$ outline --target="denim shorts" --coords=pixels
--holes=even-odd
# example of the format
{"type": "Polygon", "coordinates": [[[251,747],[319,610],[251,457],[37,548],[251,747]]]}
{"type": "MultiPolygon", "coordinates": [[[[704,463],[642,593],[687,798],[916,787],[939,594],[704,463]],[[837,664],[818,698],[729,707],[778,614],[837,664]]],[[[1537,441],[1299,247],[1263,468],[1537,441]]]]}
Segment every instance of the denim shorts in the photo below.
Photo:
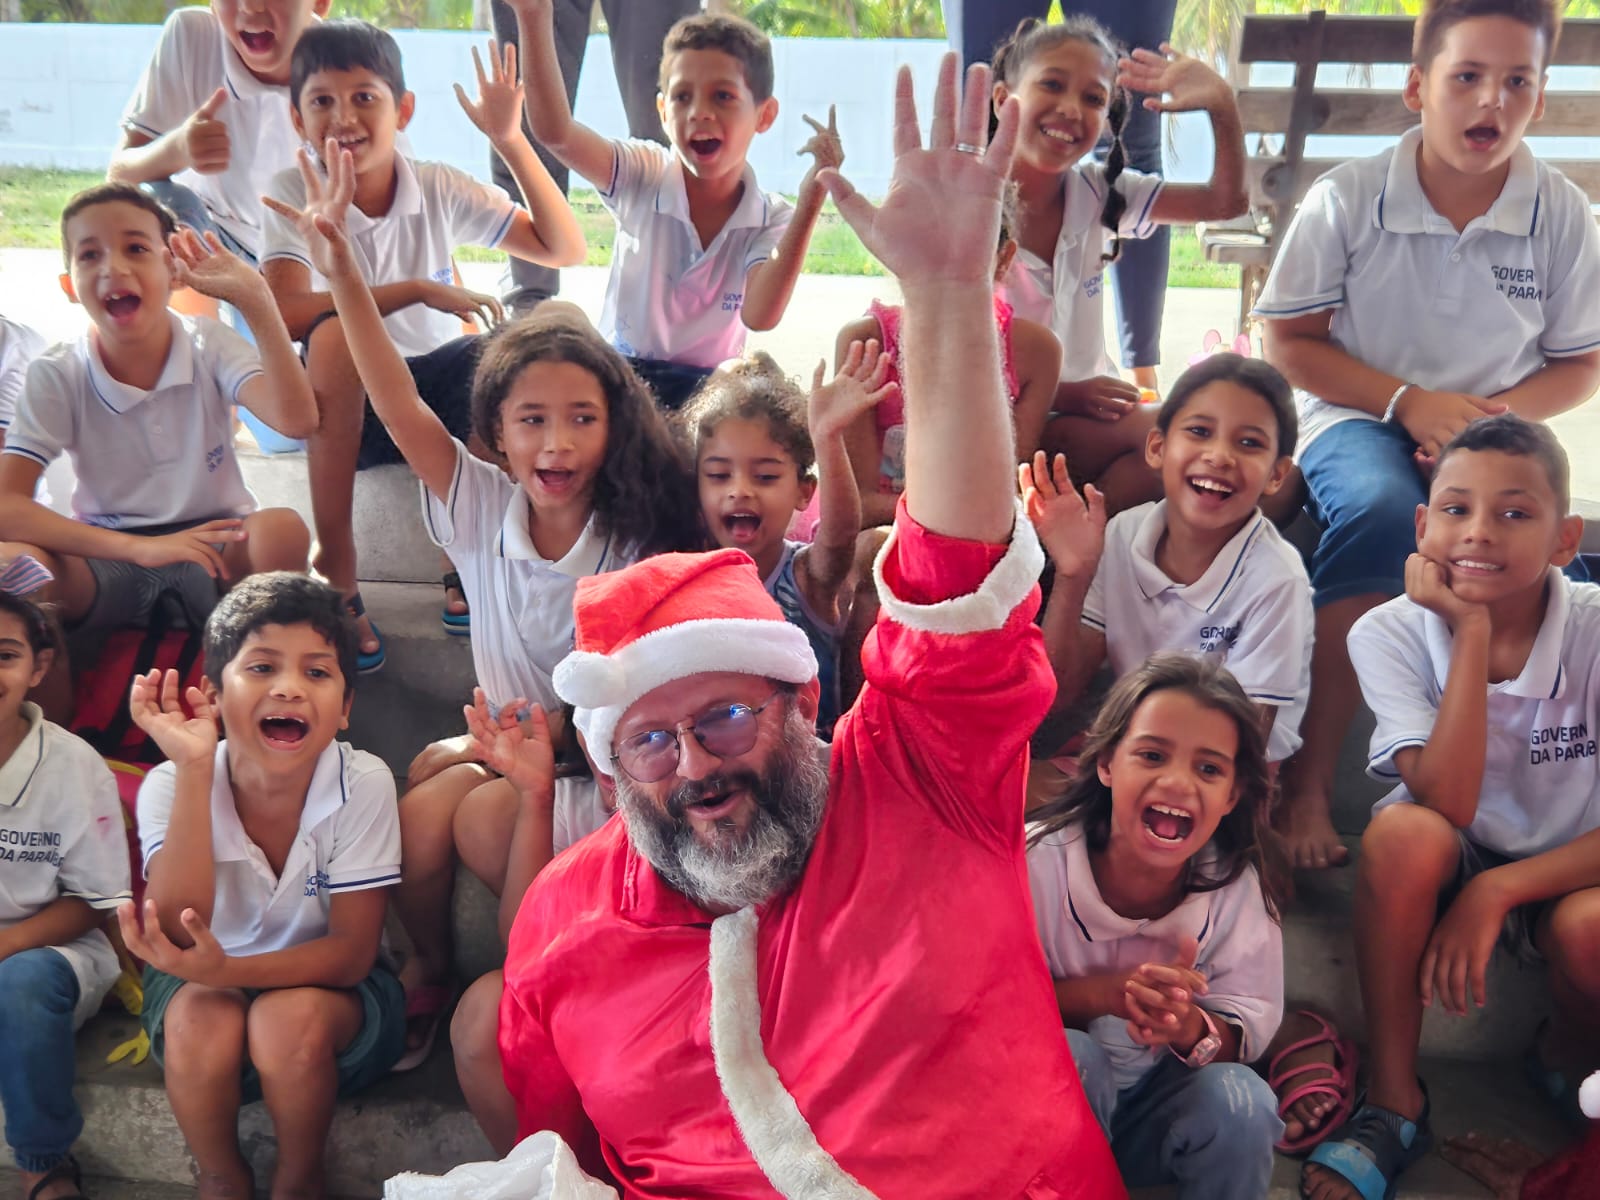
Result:
{"type": "Polygon", "coordinates": [[[168,207],[174,214],[179,225],[192,228],[199,234],[210,232],[217,236],[225,248],[242,259],[253,268],[259,266],[256,255],[216,222],[200,196],[188,187],[168,180],[156,180],[140,184],[141,189],[168,207]]]}

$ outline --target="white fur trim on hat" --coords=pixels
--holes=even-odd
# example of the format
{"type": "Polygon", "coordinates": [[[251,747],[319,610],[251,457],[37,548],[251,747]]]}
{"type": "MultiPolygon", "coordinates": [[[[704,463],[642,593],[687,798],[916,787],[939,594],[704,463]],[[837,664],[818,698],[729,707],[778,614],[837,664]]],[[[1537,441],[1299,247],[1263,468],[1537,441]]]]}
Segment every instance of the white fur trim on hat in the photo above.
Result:
{"type": "Polygon", "coordinates": [[[1019,501],[1016,510],[1010,545],[975,592],[926,605],[912,603],[895,597],[883,577],[883,565],[896,542],[898,527],[893,528],[873,563],[873,574],[883,613],[902,626],[925,632],[956,635],[977,633],[1000,629],[1038,581],[1046,560],[1038,538],[1019,501]]]}
{"type": "Polygon", "coordinates": [[[805,684],[818,675],[817,659],[803,630],[787,621],[762,618],[714,618],[683,622],[652,631],[609,655],[575,650],[557,665],[552,678],[559,697],[578,708],[575,718],[596,761],[609,770],[615,726],[632,702],[662,685],[697,674],[726,671],[760,676],[795,684],[805,684]]]}
{"type": "Polygon", "coordinates": [[[745,1144],[773,1187],[788,1200],[874,1200],[873,1195],[843,1169],[817,1141],[809,1125],[765,1055],[760,1034],[761,1013],[756,974],[757,912],[752,906],[712,921],[709,964],[711,991],[710,1034],[716,1069],[723,1091],[745,1144]]]}

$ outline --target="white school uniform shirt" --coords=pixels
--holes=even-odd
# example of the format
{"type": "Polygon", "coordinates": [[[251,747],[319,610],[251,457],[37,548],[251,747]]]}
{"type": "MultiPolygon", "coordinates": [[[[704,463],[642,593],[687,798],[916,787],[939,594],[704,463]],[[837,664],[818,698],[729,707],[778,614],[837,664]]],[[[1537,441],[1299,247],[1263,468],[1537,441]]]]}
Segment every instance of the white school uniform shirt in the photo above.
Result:
{"type": "MultiPolygon", "coordinates": [[[[334,740],[319,756],[304,802],[299,830],[279,876],[242,826],[231,787],[225,740],[217,746],[210,804],[216,890],[210,928],[225,952],[239,957],[287,949],[327,935],[331,898],[339,894],[392,886],[399,882],[401,850],[395,783],[387,766],[375,756],[334,740]]],[[[145,872],[165,841],[175,793],[176,768],[168,761],[148,773],[138,794],[137,815],[145,872]]]]}
{"type": "Polygon", "coordinates": [[[681,161],[672,150],[649,140],[614,141],[613,178],[599,195],[618,225],[599,330],[623,355],[711,368],[742,353],[747,332],[741,317],[747,273],[754,266],[769,260],[792,219],[793,207],[781,197],[760,191],[753,168],[746,164],[740,203],[708,247],[703,246],[691,220],[681,161]]]}
{"type": "MultiPolygon", "coordinates": [[[[0,929],[16,925],[63,897],[78,897],[97,910],[109,910],[131,898],[128,844],[116,780],[99,755],[77,736],[45,720],[37,706],[25,701],[21,711],[29,726],[19,746],[0,767],[0,929]]],[[[69,943],[50,947],[66,959],[80,987],[74,1023],[80,1025],[96,1012],[120,973],[120,965],[105,932],[98,926],[69,943]]]]}
{"type": "Polygon", "coordinates": [[[216,223],[251,251],[259,254],[261,235],[261,197],[275,172],[293,167],[301,139],[292,126],[288,85],[265,84],[251,73],[228,42],[220,22],[209,8],[184,7],[174,10],[167,19],[153,55],[123,113],[122,126],[156,139],[180,127],[220,86],[229,96],[216,115],[228,128],[230,153],[228,169],[214,175],[185,170],[173,179],[199,194],[216,223]]]}
{"type": "MultiPolygon", "coordinates": [[[[1472,841],[1517,860],[1553,850],[1600,825],[1600,769],[1597,765],[1597,740],[1600,736],[1600,586],[1571,582],[1552,566],[1548,578],[1549,596],[1543,621],[1523,670],[1516,678],[1489,686],[1484,774],[1476,814],[1466,832],[1472,841]]],[[[1444,620],[1402,595],[1363,615],[1348,635],[1349,652],[1367,702],[1376,719],[1366,771],[1377,780],[1400,782],[1395,756],[1404,748],[1425,746],[1434,726],[1450,662],[1452,636],[1444,620]]],[[[1413,799],[1402,783],[1376,804],[1374,809],[1413,799]]]]}
{"type": "Polygon", "coordinates": [[[1165,499],[1123,511],[1106,524],[1104,552],[1083,604],[1082,623],[1105,635],[1108,661],[1119,678],[1160,650],[1188,651],[1219,656],[1253,702],[1277,709],[1267,746],[1270,761],[1284,761],[1300,747],[1299,729],[1309,695],[1314,616],[1310,583],[1299,553],[1280,536],[1270,521],[1257,511],[1219,552],[1206,572],[1192,584],[1177,584],[1156,564],[1156,547],[1166,530],[1165,499]]]}
{"type": "Polygon", "coordinates": [[[564,777],[556,779],[554,789],[555,797],[553,819],[553,852],[558,855],[605,824],[612,814],[603,804],[600,788],[592,778],[564,777]]]}
{"type": "MultiPolygon", "coordinates": [[[[1198,939],[1197,968],[1207,978],[1208,990],[1201,1004],[1209,1013],[1240,1028],[1239,1062],[1251,1062],[1265,1051],[1282,1019],[1284,999],[1282,931],[1268,914],[1255,869],[1248,866],[1234,882],[1214,891],[1190,891],[1170,913],[1154,919],[1132,919],[1115,912],[1102,897],[1092,869],[1083,825],[1073,825],[1047,836],[1027,851],[1028,872],[1038,930],[1051,978],[1062,979],[1130,969],[1147,962],[1172,960],[1184,935],[1198,939]]],[[[1091,1021],[1087,1030],[1110,1058],[1119,1091],[1135,1083],[1170,1050],[1140,1046],[1128,1035],[1125,1019],[1107,1015],[1091,1021]]],[[[1200,867],[1212,860],[1210,850],[1202,852],[1200,867]]]]}
{"type": "MultiPolygon", "coordinates": [[[[1432,206],[1421,189],[1416,166],[1421,128],[1403,134],[1398,145],[1377,155],[1340,164],[1313,184],[1292,222],[1253,313],[1270,320],[1332,309],[1330,340],[1354,358],[1425,388],[1491,397],[1521,382],[1551,359],[1600,349],[1600,234],[1583,191],[1521,144],[1514,153],[1505,185],[1493,205],[1459,233],[1432,206]]],[[[1301,452],[1327,427],[1345,420],[1378,418],[1298,390],[1301,452]]]]}
{"type": "Polygon", "coordinates": [[[529,529],[529,502],[526,494],[502,469],[472,456],[458,440],[456,466],[448,494],[442,501],[422,486],[423,517],[428,536],[447,553],[460,576],[473,616],[472,650],[477,681],[494,710],[519,696],[551,713],[562,708],[551,679],[554,668],[574,647],[573,601],[578,579],[623,568],[634,556],[596,528],[593,516],[573,547],[557,562],[539,555],[529,529]]]}
{"type": "Polygon", "coordinates": [[[70,506],[76,519],[112,529],[183,523],[249,515],[258,505],[243,480],[233,446],[232,411],[244,383],[262,372],[258,351],[237,333],[216,321],[168,312],[173,342],[156,386],[148,392],[116,381],[107,372],[91,330],[76,341],[55,346],[32,363],[18,410],[6,434],[5,454],[20,455],[46,467],[64,451],[70,456],[76,480],[70,506]]]}
{"type": "Polygon", "coordinates": [[[0,315],[0,430],[8,429],[12,421],[23,391],[28,367],[47,347],[44,337],[29,327],[0,315]]]}
{"type": "MultiPolygon", "coordinates": [[[[518,209],[504,190],[442,163],[413,161],[401,152],[394,155],[398,185],[388,213],[371,218],[352,205],[347,214],[347,229],[355,256],[370,287],[422,279],[448,284],[454,282],[452,255],[461,244],[497,248],[511,227],[518,209]]],[[[384,316],[384,325],[402,356],[421,356],[462,335],[460,317],[416,303],[384,316]]],[[[312,291],[330,291],[327,281],[313,266],[307,243],[292,221],[262,206],[263,226],[261,262],[288,258],[310,269],[312,291]]],[[[274,175],[265,192],[297,209],[305,205],[305,184],[296,166],[274,175]]]]}
{"type": "MultiPolygon", "coordinates": [[[[1004,280],[1004,292],[1017,317],[1045,325],[1053,331],[1063,346],[1062,380],[1074,381],[1117,372],[1107,352],[1103,315],[1104,261],[1112,234],[1100,223],[1107,189],[1104,165],[1093,161],[1081,161],[1063,175],[1064,215],[1051,263],[1020,247],[1004,280]]],[[[1160,176],[1124,169],[1114,184],[1128,201],[1118,227],[1123,238],[1147,239],[1159,226],[1149,216],[1164,184],[1160,176]]]]}

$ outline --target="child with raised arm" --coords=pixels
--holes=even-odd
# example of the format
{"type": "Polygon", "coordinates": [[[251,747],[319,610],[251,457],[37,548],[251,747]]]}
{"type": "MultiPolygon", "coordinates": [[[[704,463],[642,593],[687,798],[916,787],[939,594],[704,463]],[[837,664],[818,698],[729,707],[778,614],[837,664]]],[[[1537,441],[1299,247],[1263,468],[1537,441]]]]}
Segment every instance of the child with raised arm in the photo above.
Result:
{"type": "Polygon", "coordinates": [[[214,611],[205,631],[204,684],[179,701],[177,673],[153,671],[134,681],[130,702],[134,718],[170,760],[149,773],[138,794],[138,823],[147,885],[142,915],[126,903],[118,915],[127,947],[146,963],[142,1022],[164,1074],[169,1101],[198,1169],[198,1195],[248,1197],[255,1191],[251,1170],[239,1147],[237,1123],[240,1104],[264,1098],[279,1151],[270,1194],[277,1197],[323,1195],[325,1146],[336,1097],[367,1086],[388,1072],[404,1045],[403,994],[382,953],[388,890],[400,880],[400,842],[393,777],[380,760],[335,739],[347,725],[354,689],[354,635],[337,592],[305,576],[280,573],[252,578],[233,590],[214,611]]]}
{"type": "Polygon", "coordinates": [[[122,139],[108,166],[107,179],[141,185],[175,212],[179,221],[200,233],[215,233],[227,248],[255,267],[261,249],[261,197],[274,173],[292,167],[299,138],[290,121],[288,98],[292,56],[302,34],[328,12],[332,0],[279,0],[269,4],[244,0],[214,0],[209,7],[177,6],[168,16],[155,49],[122,118],[122,139]]]}
{"type": "Polygon", "coordinates": [[[818,659],[820,694],[816,724],[820,736],[828,740],[840,711],[839,660],[843,610],[839,595],[850,569],[861,524],[860,498],[845,449],[845,432],[873,407],[898,395],[898,384],[886,382],[892,366],[875,341],[851,344],[832,383],[824,383],[825,364],[818,363],[808,398],[765,354],[718,368],[681,412],[681,423],[696,465],[702,518],[714,545],[743,549],[754,561],[767,589],[790,622],[804,630],[818,659]],[[796,511],[805,509],[816,494],[821,519],[810,544],[788,539],[784,534],[796,511]]]}
{"type": "Polygon", "coordinates": [[[243,482],[233,445],[233,407],[244,404],[285,436],[302,437],[315,424],[315,398],[279,315],[260,276],[212,236],[177,230],[169,210],[131,184],[109,183],[78,193],[62,211],[63,289],[88,314],[90,329],[81,339],[56,346],[33,362],[0,459],[0,554],[30,554],[46,566],[55,580],[39,598],[52,599],[69,627],[142,624],[161,591],[180,594],[191,622],[203,623],[223,586],[257,571],[305,569],[309,539],[305,525],[291,509],[259,509],[243,482]],[[257,345],[210,319],[178,316],[166,305],[179,284],[235,305],[251,325],[257,345]],[[69,519],[33,499],[43,470],[64,451],[70,456],[76,480],[69,519]]]}
{"type": "Polygon", "coordinates": [[[1365,697],[1376,717],[1367,772],[1400,786],[1378,803],[1360,846],[1355,914],[1357,961],[1370,1042],[1369,1088],[1350,1121],[1313,1152],[1302,1175],[1303,1194],[1320,1200],[1380,1195],[1431,1146],[1429,1094],[1416,1072],[1423,1007],[1435,1002],[1457,1015],[1487,1003],[1486,969],[1497,942],[1526,961],[1545,964],[1556,1009],[1529,1049],[1529,1063],[1553,1097],[1570,1105],[1579,1082],[1600,1060],[1593,1015],[1600,998],[1600,797],[1600,677],[1594,668],[1600,637],[1600,588],[1570,582],[1560,571],[1576,554],[1583,522],[1569,513],[1567,458],[1548,427],[1507,414],[1474,421],[1439,450],[1427,503],[1415,513],[1416,551],[1405,563],[1405,594],[1370,611],[1351,630],[1348,647],[1365,697]]]}
{"type": "Polygon", "coordinates": [[[123,814],[113,776],[93,748],[50,721],[24,696],[42,681],[60,644],[55,623],[34,603],[0,590],[0,1102],[6,1114],[5,1137],[21,1175],[21,1191],[31,1200],[67,1200],[81,1194],[81,1178],[71,1150],[83,1127],[83,1117],[74,1097],[75,1031],[97,1011],[119,976],[118,958],[103,929],[107,912],[129,898],[129,873],[123,814]]]}
{"type": "Polygon", "coordinates": [[[1468,423],[1507,409],[1531,420],[1546,420],[1587,400],[1600,378],[1600,239],[1584,191],[1536,158],[1523,139],[1545,108],[1544,73],[1555,49],[1562,6],[1554,0],[1427,0],[1415,25],[1413,59],[1401,99],[1422,121],[1382,154],[1344,163],[1315,182],[1297,211],[1255,310],[1264,321],[1264,352],[1298,390],[1303,436],[1299,464],[1310,492],[1309,510],[1324,526],[1311,566],[1317,608],[1313,684],[1303,747],[1284,774],[1284,827],[1297,867],[1338,866],[1348,855],[1329,818],[1334,772],[1361,693],[1346,648],[1347,634],[1361,615],[1403,591],[1412,515],[1428,494],[1418,455],[1432,456],[1468,423]]]}
{"type": "Polygon", "coordinates": [[[710,13],[688,17],[674,25],[664,40],[658,106],[671,149],[643,140],[613,141],[573,119],[556,54],[551,0],[507,0],[516,11],[528,82],[527,115],[536,138],[555,156],[594,185],[617,220],[618,233],[600,326],[601,332],[640,372],[665,407],[676,410],[715,366],[742,353],[746,330],[774,329],[789,303],[824,196],[817,172],[844,161],[831,109],[827,128],[806,117],[816,134],[800,151],[815,156],[792,208],[782,197],[761,191],[746,158],[752,137],[769,129],[777,117],[771,45],[765,35],[741,18],[710,13]]]}
{"type": "Polygon", "coordinates": [[[1222,219],[1245,212],[1243,132],[1231,88],[1210,68],[1163,45],[1161,54],[1140,48],[1125,58],[1107,31],[1090,16],[1074,15],[1055,25],[1028,18],[995,50],[994,104],[1017,97],[1023,112],[1012,175],[1019,192],[1018,256],[1007,278],[1006,293],[1018,316],[1052,327],[1063,346],[1061,381],[1042,444],[1048,454],[1065,453],[1074,478],[1098,485],[1112,513],[1159,496],[1159,485],[1144,464],[1144,443],[1151,415],[1139,406],[1139,388],[1116,377],[1106,351],[1102,290],[1105,266],[1116,260],[1122,239],[1148,237],[1158,225],[1222,219]],[[1145,94],[1144,106],[1158,112],[1207,111],[1216,147],[1212,177],[1203,185],[1166,184],[1159,176],[1124,170],[1119,135],[1132,93],[1145,94]],[[1103,165],[1086,159],[1107,128],[1113,136],[1112,151],[1103,165]]]}
{"type": "MultiPolygon", "coordinates": [[[[330,179],[307,175],[307,208],[294,214],[318,271],[327,279],[360,379],[394,444],[421,482],[427,532],[458,564],[475,615],[473,658],[477,679],[495,713],[520,696],[553,713],[560,707],[550,675],[573,643],[573,594],[581,577],[617,570],[644,555],[691,545],[699,534],[691,478],[682,453],[641,382],[574,307],[554,302],[486,337],[471,388],[472,433],[500,462],[476,458],[422,398],[407,364],[391,341],[345,224],[357,183],[351,154],[329,145],[330,179]]],[[[403,972],[410,1029],[402,1070],[422,1063],[453,997],[450,904],[457,856],[497,894],[503,891],[517,802],[512,787],[478,760],[470,734],[436,741],[413,760],[401,813],[405,857],[396,909],[414,945],[403,972]]]]}
{"type": "MultiPolygon", "coordinates": [[[[412,160],[394,142],[411,119],[416,98],[406,90],[399,47],[391,35],[364,21],[338,20],[309,29],[296,48],[290,87],[293,126],[314,149],[332,141],[354,156],[355,188],[349,220],[350,244],[373,289],[386,330],[406,360],[416,391],[463,442],[470,435],[470,384],[481,341],[462,334],[462,320],[477,317],[488,327],[502,316],[498,300],[454,285],[452,252],[463,243],[497,248],[533,262],[558,266],[582,261],[586,247],[574,215],[521,131],[522,93],[514,49],[492,50],[487,74],[475,48],[479,100],[475,105],[457,85],[459,104],[514,171],[528,208],[518,208],[505,193],[444,164],[412,160]]],[[[400,453],[369,408],[325,279],[315,270],[305,236],[294,221],[315,176],[325,177],[333,163],[309,161],[303,150],[298,168],[290,166],[271,179],[266,200],[262,269],[292,334],[302,344],[319,411],[319,426],[308,442],[311,495],[318,545],[315,568],[349,600],[361,634],[360,671],[378,670],[384,658],[381,634],[366,618],[357,585],[358,562],[352,527],[354,475],[359,468],[402,461],[400,453]]],[[[463,615],[450,607],[446,625],[458,626],[463,615]]]]}

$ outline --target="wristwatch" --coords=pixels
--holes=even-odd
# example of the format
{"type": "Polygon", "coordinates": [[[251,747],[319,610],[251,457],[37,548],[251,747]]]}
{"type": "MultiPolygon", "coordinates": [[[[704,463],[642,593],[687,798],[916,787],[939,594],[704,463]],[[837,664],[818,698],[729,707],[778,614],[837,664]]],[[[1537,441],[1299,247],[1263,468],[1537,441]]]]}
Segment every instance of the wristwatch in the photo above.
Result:
{"type": "Polygon", "coordinates": [[[1173,1053],[1183,1060],[1188,1067],[1195,1069],[1208,1065],[1215,1059],[1222,1046],[1222,1041],[1216,1023],[1205,1007],[1195,1006],[1202,1017],[1206,1032],[1186,1056],[1172,1046],[1173,1053]]]}

